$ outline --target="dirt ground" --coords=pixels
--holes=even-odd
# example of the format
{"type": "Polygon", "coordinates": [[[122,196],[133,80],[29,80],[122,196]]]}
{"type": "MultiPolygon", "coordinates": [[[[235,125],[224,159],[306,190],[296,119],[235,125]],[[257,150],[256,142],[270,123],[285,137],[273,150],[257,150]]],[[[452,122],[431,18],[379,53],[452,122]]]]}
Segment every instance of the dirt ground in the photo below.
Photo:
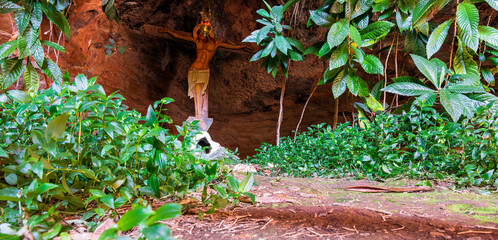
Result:
{"type": "MultiPolygon", "coordinates": [[[[200,220],[194,212],[164,222],[171,230],[174,237],[180,239],[297,239],[473,239],[498,239],[498,196],[496,192],[486,193],[479,189],[451,190],[451,184],[443,182],[434,182],[434,192],[396,193],[365,193],[343,190],[344,187],[362,185],[396,187],[413,187],[418,181],[406,180],[392,180],[382,183],[372,181],[356,180],[312,178],[280,178],[261,176],[255,176],[256,186],[251,190],[256,196],[256,205],[243,203],[236,207],[230,207],[205,216],[200,220]]],[[[124,234],[135,238],[139,231],[135,230],[124,234]]],[[[158,207],[164,203],[154,201],[153,206],[158,207]]],[[[77,235],[72,235],[73,239],[78,239],[77,235]]]]}
{"type": "Polygon", "coordinates": [[[362,193],[343,190],[342,187],[361,185],[407,187],[415,186],[417,181],[393,180],[383,183],[368,181],[357,181],[315,178],[308,179],[294,178],[280,178],[256,176],[257,185],[251,190],[256,196],[257,204],[223,210],[199,220],[196,215],[185,215],[166,222],[175,237],[181,239],[498,239],[498,198],[496,193],[485,195],[479,194],[477,189],[467,189],[463,191],[451,190],[448,183],[442,183],[434,186],[435,191],[415,193],[362,193]]]}

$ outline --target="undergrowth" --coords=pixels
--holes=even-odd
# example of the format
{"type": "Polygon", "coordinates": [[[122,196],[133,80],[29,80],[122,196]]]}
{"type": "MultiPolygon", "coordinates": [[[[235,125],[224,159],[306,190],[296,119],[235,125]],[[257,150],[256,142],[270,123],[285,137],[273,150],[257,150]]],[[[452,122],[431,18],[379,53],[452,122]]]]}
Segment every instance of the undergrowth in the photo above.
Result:
{"type": "Polygon", "coordinates": [[[393,177],[404,177],[416,179],[443,179],[454,181],[460,186],[477,185],[498,186],[497,146],[498,134],[498,114],[488,106],[480,108],[474,118],[455,123],[431,108],[425,108],[402,115],[379,114],[366,130],[347,123],[340,125],[334,131],[330,126],[323,124],[310,127],[307,132],[300,133],[293,139],[289,137],[282,138],[279,147],[264,143],[253,157],[248,158],[249,162],[266,166],[273,163],[272,174],[305,177],[353,177],[359,179],[381,180],[393,177]]]}

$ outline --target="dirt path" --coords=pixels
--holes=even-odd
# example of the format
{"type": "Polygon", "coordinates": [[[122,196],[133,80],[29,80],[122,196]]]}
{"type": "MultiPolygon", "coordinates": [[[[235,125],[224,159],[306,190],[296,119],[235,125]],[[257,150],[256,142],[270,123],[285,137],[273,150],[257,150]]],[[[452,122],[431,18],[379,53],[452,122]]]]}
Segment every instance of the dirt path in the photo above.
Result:
{"type": "Polygon", "coordinates": [[[257,185],[251,190],[256,196],[257,202],[256,206],[246,205],[237,208],[220,211],[201,220],[195,215],[187,215],[165,222],[171,229],[173,236],[182,239],[347,239],[498,239],[498,198],[496,194],[484,195],[472,191],[474,190],[456,191],[450,190],[446,184],[434,186],[435,191],[419,193],[364,193],[345,191],[342,187],[358,185],[389,186],[414,186],[416,181],[399,180],[382,183],[367,181],[357,181],[326,179],[277,178],[256,176],[257,185]]]}
{"type": "MultiPolygon", "coordinates": [[[[195,211],[164,222],[171,230],[173,236],[179,239],[215,239],[219,240],[244,239],[392,239],[467,239],[471,240],[498,239],[498,196],[496,192],[484,195],[481,189],[468,189],[460,191],[450,190],[450,184],[444,182],[434,186],[435,191],[410,193],[366,193],[347,191],[342,187],[362,185],[393,187],[414,187],[417,181],[405,180],[393,180],[383,183],[368,181],[354,181],[350,180],[314,178],[310,179],[294,178],[280,178],[255,176],[256,185],[251,191],[256,195],[256,206],[244,203],[237,207],[220,210],[211,215],[206,215],[200,221],[195,211]]],[[[99,233],[77,233],[73,231],[71,235],[72,239],[98,239],[99,233]]],[[[138,234],[138,228],[124,234],[136,238],[138,234]]],[[[153,204],[155,209],[165,203],[156,200],[153,204]]],[[[112,220],[108,226],[113,226],[112,220]]]]}

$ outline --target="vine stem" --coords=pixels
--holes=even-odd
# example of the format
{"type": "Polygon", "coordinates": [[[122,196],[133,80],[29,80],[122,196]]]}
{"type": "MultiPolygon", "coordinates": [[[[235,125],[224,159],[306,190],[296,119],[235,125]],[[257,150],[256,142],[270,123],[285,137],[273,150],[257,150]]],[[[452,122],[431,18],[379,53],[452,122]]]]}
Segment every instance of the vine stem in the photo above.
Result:
{"type": "MultiPolygon", "coordinates": [[[[395,30],[393,40],[390,47],[388,54],[385,61],[384,68],[384,78],[385,76],[384,88],[387,87],[387,66],[390,55],[396,38],[396,34],[397,32],[395,30]]],[[[383,106],[385,109],[386,105],[386,92],[384,92],[383,101],[383,106]]]]}
{"type": "Polygon", "coordinates": [[[299,130],[300,125],[304,116],[305,111],[308,104],[312,96],[316,90],[318,86],[318,82],[317,82],[314,87],[310,94],[310,95],[307,100],[304,106],[301,114],[300,119],[296,127],[295,134],[294,133],[294,137],[295,139],[299,130]]]}
{"type": "Polygon", "coordinates": [[[279,145],[280,135],[281,124],[283,120],[283,112],[284,96],[287,77],[284,76],[283,80],[282,81],[281,91],[280,102],[279,116],[277,126],[277,131],[276,138],[277,136],[276,142],[277,147],[279,145]]]}
{"type": "MultiPolygon", "coordinates": [[[[457,32],[457,20],[455,15],[454,28],[454,34],[452,40],[450,51],[449,68],[450,69],[452,69],[453,59],[453,51],[454,47],[455,39],[457,32]]],[[[460,1],[458,0],[457,1],[457,5],[458,5],[460,1]]]]}

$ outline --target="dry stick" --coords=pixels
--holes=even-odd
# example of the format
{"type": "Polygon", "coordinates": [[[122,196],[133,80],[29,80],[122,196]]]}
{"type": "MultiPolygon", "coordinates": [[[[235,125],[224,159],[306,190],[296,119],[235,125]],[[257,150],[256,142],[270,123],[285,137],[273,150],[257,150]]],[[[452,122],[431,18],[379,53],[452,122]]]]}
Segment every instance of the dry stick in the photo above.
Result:
{"type": "Polygon", "coordinates": [[[287,79],[285,76],[284,79],[282,81],[281,93],[280,100],[280,105],[278,122],[277,129],[277,138],[276,143],[277,147],[279,145],[280,131],[281,125],[283,118],[283,107],[285,88],[287,79]]]}
{"type": "Polygon", "coordinates": [[[297,134],[299,130],[300,125],[304,116],[305,111],[308,104],[311,98],[318,86],[318,82],[317,82],[314,87],[304,106],[301,114],[300,119],[297,125],[295,132],[294,138],[296,138],[297,134]]]}
{"type": "MultiPolygon", "coordinates": [[[[394,37],[389,50],[388,54],[386,58],[384,70],[384,78],[385,76],[384,88],[388,87],[387,86],[387,66],[388,62],[391,52],[392,49],[394,44],[394,40],[396,39],[396,30],[394,36],[394,37]]],[[[386,106],[386,92],[384,92],[383,105],[384,109],[386,106]]]]}

